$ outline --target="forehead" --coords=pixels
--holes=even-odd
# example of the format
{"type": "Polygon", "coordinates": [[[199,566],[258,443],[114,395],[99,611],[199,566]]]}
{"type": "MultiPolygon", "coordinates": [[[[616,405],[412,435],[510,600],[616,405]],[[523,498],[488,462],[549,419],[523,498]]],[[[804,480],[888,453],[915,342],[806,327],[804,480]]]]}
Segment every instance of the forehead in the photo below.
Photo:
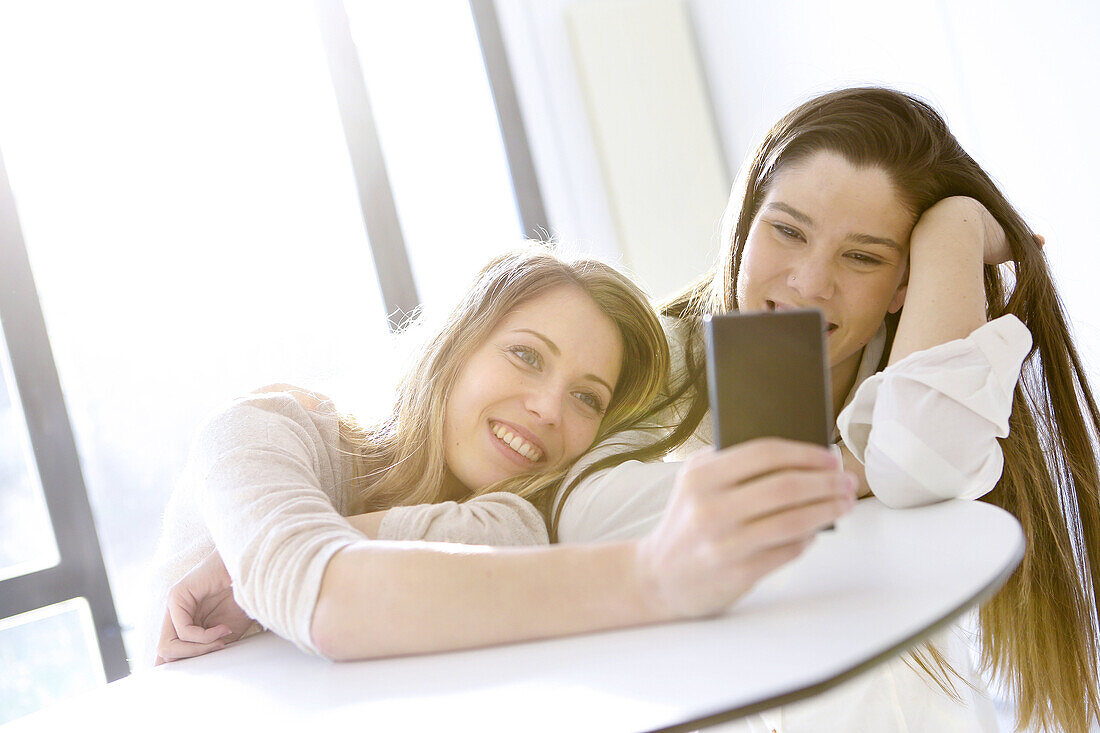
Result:
{"type": "Polygon", "coordinates": [[[576,286],[561,285],[524,301],[504,317],[494,330],[495,335],[527,328],[549,339],[561,352],[561,358],[597,375],[613,384],[619,373],[622,351],[622,340],[617,326],[584,290],[576,286]]]}
{"type": "Polygon", "coordinates": [[[900,242],[906,242],[916,219],[903,203],[891,178],[883,169],[874,166],[857,168],[840,155],[830,152],[819,152],[802,161],[786,165],[776,173],[762,202],[761,212],[772,202],[782,202],[807,215],[818,228],[844,234],[852,232],[888,237],[900,242]]]}
{"type": "Polygon", "coordinates": [[[541,322],[548,326],[553,327],[568,321],[570,316],[580,312],[597,316],[610,322],[610,318],[603,312],[587,292],[579,286],[571,284],[560,284],[522,300],[500,319],[499,327],[532,320],[541,322]]]}

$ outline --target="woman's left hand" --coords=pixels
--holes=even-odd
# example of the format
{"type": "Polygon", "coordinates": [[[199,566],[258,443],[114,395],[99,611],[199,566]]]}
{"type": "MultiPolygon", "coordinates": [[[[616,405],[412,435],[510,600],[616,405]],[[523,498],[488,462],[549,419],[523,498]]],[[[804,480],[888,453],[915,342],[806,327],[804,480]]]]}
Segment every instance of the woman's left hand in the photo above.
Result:
{"type": "Polygon", "coordinates": [[[214,551],[201,563],[194,568],[170,589],[167,600],[167,608],[157,649],[156,665],[179,659],[197,656],[221,649],[227,644],[240,639],[254,622],[233,599],[232,581],[218,552],[214,551]]]}

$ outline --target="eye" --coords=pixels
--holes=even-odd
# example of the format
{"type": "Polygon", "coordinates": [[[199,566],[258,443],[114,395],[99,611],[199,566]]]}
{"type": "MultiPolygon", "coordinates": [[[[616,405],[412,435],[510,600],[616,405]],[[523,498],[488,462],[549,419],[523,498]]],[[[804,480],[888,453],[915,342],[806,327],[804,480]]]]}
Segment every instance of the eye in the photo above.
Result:
{"type": "Polygon", "coordinates": [[[803,240],[803,237],[800,231],[791,227],[781,223],[773,222],[771,225],[773,228],[782,238],[799,241],[803,240]]]}
{"type": "Polygon", "coordinates": [[[507,351],[523,362],[527,365],[535,369],[541,369],[543,362],[541,355],[535,350],[529,347],[521,345],[515,345],[508,347],[507,351]]]}
{"type": "Polygon", "coordinates": [[[860,252],[853,252],[848,253],[847,257],[861,264],[874,265],[882,264],[883,260],[875,256],[860,252]]]}
{"type": "Polygon", "coordinates": [[[603,403],[599,396],[591,392],[579,391],[573,393],[578,400],[590,408],[598,414],[602,415],[604,411],[603,403]]]}

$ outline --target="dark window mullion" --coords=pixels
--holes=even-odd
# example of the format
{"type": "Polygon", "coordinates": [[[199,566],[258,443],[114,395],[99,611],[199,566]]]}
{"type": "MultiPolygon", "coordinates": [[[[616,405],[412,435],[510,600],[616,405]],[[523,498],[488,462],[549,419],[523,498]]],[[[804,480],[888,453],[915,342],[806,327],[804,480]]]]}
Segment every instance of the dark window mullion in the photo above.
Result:
{"type": "Polygon", "coordinates": [[[341,0],[315,0],[315,9],[357,186],[362,213],[391,330],[417,309],[420,303],[381,148],[360,60],[355,45],[345,8],[341,0]]]}
{"type": "Polygon", "coordinates": [[[91,610],[106,676],[112,681],[128,675],[129,669],[72,431],[30,266],[13,196],[3,159],[0,153],[0,271],[3,277],[0,287],[0,317],[12,371],[15,393],[11,397],[20,401],[28,435],[60,557],[57,568],[0,582],[0,598],[9,599],[0,604],[0,612],[16,608],[31,597],[41,606],[83,596],[91,610]]]}
{"type": "Polygon", "coordinates": [[[512,180],[514,193],[526,237],[543,240],[549,233],[549,225],[508,58],[493,0],[469,0],[501,132],[512,180]]]}

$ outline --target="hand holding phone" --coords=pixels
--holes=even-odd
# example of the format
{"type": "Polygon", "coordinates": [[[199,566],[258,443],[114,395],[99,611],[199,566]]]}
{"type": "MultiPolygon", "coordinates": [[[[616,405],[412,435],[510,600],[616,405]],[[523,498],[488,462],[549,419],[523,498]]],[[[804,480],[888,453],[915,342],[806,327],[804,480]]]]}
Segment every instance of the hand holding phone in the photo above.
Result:
{"type": "MultiPolygon", "coordinates": [[[[827,368],[825,323],[820,311],[807,309],[776,312],[759,312],[704,316],[704,326],[710,411],[713,420],[715,445],[720,449],[760,437],[778,437],[830,447],[833,426],[831,392],[827,368]]],[[[835,529],[831,524],[825,530],[835,529]]]]}

